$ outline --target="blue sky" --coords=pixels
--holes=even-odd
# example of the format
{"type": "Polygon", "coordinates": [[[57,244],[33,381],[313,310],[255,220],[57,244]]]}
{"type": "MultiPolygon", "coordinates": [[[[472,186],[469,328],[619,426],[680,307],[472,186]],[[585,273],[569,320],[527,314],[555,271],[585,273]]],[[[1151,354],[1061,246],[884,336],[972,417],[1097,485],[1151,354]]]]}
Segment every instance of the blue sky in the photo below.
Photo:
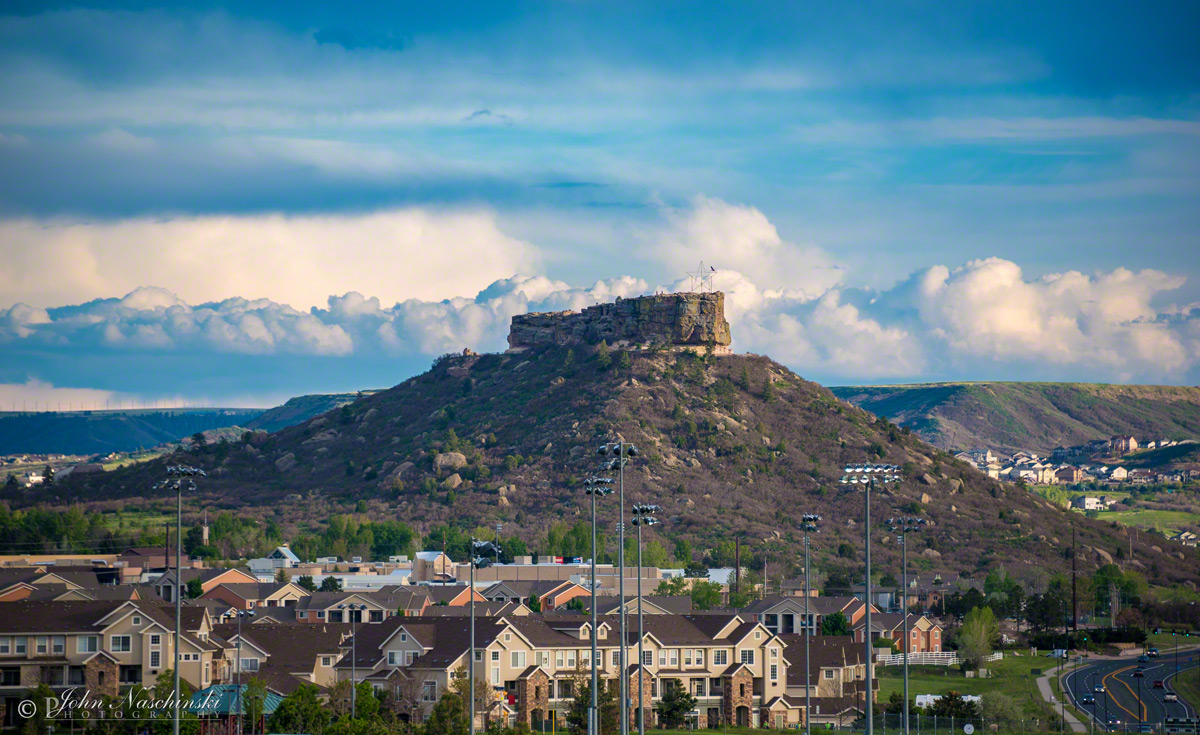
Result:
{"type": "Polygon", "coordinates": [[[0,389],[0,403],[131,397],[261,404],[296,393],[394,384],[456,346],[500,349],[511,313],[674,287],[701,257],[716,266],[730,295],[736,347],[773,355],[809,377],[830,383],[965,379],[1067,379],[1196,384],[1200,378],[1200,64],[1196,3],[754,3],[568,3],[343,6],[295,3],[147,5],[7,4],[0,11],[0,389]]]}

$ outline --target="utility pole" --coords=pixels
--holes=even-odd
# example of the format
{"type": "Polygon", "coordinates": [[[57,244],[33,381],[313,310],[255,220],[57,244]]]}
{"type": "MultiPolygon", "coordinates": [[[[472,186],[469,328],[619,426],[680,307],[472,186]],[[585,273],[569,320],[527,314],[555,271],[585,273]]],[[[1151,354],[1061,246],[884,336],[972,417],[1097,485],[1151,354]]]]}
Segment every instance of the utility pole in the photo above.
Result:
{"type": "Polygon", "coordinates": [[[1077,587],[1076,539],[1076,529],[1072,520],[1071,572],[1072,584],[1072,629],[1078,635],[1077,587]]]}

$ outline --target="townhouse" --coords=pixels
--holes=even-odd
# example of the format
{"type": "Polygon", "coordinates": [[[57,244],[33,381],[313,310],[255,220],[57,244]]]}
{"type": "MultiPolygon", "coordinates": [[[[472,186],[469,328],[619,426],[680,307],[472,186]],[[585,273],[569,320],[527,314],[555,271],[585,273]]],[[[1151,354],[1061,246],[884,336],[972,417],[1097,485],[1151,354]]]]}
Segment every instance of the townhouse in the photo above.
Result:
{"type": "Polygon", "coordinates": [[[308,590],[294,583],[220,583],[204,593],[203,598],[220,600],[239,610],[246,610],[261,607],[280,607],[293,604],[300,599],[311,594],[308,590]]]}
{"type": "MultiPolygon", "coordinates": [[[[813,724],[840,726],[853,722],[865,712],[865,688],[866,666],[861,645],[843,636],[810,636],[808,640],[809,651],[808,655],[809,665],[805,670],[805,636],[800,633],[780,636],[786,646],[785,657],[789,664],[788,669],[787,689],[782,703],[775,703],[772,725],[778,727],[781,715],[785,726],[792,726],[794,720],[788,719],[798,707],[803,715],[806,690],[812,707],[811,720],[813,724]]],[[[877,693],[879,686],[878,678],[873,678],[873,690],[877,693]]]]}
{"type": "Polygon", "coordinates": [[[500,581],[486,588],[482,594],[487,600],[520,603],[526,602],[532,597],[536,597],[543,612],[548,612],[565,607],[570,600],[579,597],[590,597],[589,589],[570,581],[542,580],[512,580],[508,581],[500,581]]]}
{"type": "MultiPolygon", "coordinates": [[[[419,616],[431,605],[430,598],[421,588],[390,586],[374,592],[315,592],[297,599],[294,603],[295,620],[308,623],[327,623],[357,622],[378,623],[397,615],[408,617],[419,616]]],[[[477,598],[486,603],[481,596],[477,598]]]]}
{"type": "MultiPolygon", "coordinates": [[[[897,648],[902,651],[907,647],[909,653],[942,653],[942,640],[943,628],[939,623],[923,615],[915,615],[911,614],[907,615],[908,635],[906,640],[904,632],[904,616],[898,613],[873,613],[871,623],[871,636],[873,641],[882,638],[892,640],[897,648]]],[[[866,627],[864,617],[853,629],[855,643],[862,643],[866,627]]]]}
{"type": "MultiPolygon", "coordinates": [[[[188,584],[193,580],[199,580],[202,595],[223,584],[257,584],[258,580],[249,571],[238,568],[183,568],[180,573],[185,597],[188,584]]],[[[172,569],[166,572],[153,581],[152,585],[159,597],[166,602],[173,602],[176,576],[176,570],[172,569]]]]}
{"type": "MultiPolygon", "coordinates": [[[[0,605],[0,699],[19,699],[25,691],[42,683],[59,690],[75,686],[84,686],[95,695],[116,695],[124,688],[134,685],[153,686],[160,675],[174,666],[174,612],[160,604],[131,601],[67,601],[40,602],[22,601],[0,605]]],[[[225,654],[218,642],[210,639],[211,623],[204,608],[188,608],[180,638],[180,675],[196,688],[208,687],[214,680],[214,663],[225,654]]],[[[15,711],[15,702],[7,701],[7,711],[15,711]]]]}
{"type": "Polygon", "coordinates": [[[350,624],[325,624],[318,626],[257,622],[252,625],[243,625],[239,634],[236,624],[224,624],[216,626],[215,631],[226,643],[230,652],[230,679],[239,671],[239,661],[244,684],[251,677],[260,679],[268,689],[284,696],[291,693],[302,684],[309,683],[325,689],[336,683],[335,666],[342,656],[342,645],[352,636],[350,624]]]}
{"type": "MultiPolygon", "coordinates": [[[[866,605],[860,600],[852,596],[813,597],[809,598],[789,596],[770,596],[753,602],[740,612],[760,622],[773,633],[784,634],[803,632],[807,619],[811,634],[819,631],[824,617],[839,611],[845,616],[851,628],[865,615],[866,605]]],[[[872,614],[878,613],[878,608],[872,605],[872,614]]]]}
{"type": "MultiPolygon", "coordinates": [[[[644,657],[638,661],[636,625],[628,632],[630,691],[635,704],[645,698],[648,718],[654,719],[652,708],[672,679],[697,697],[697,705],[688,718],[697,728],[726,724],[749,726],[802,723],[803,709],[786,699],[789,668],[784,641],[758,621],[733,613],[651,616],[644,617],[644,657]],[[644,688],[638,688],[638,674],[644,673],[644,688]]],[[[476,653],[471,668],[476,679],[490,685],[493,698],[486,715],[537,727],[553,719],[560,728],[578,687],[591,674],[591,618],[580,614],[476,617],[476,653]]],[[[470,657],[470,620],[457,617],[392,618],[383,624],[359,627],[352,648],[357,657],[346,656],[336,667],[339,680],[354,676],[379,688],[391,690],[396,701],[404,701],[413,690],[419,691],[417,718],[424,718],[470,657]]],[[[606,686],[615,686],[619,665],[618,618],[605,616],[597,624],[598,653],[595,665],[606,686]]]]}

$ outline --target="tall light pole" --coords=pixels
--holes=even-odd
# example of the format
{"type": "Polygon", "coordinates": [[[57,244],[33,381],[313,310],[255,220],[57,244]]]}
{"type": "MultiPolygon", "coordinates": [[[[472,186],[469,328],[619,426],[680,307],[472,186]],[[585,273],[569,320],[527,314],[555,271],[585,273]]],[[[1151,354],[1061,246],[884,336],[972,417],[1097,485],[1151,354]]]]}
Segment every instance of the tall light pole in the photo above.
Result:
{"type": "Polygon", "coordinates": [[[494,551],[498,563],[500,552],[498,541],[500,524],[497,524],[497,543],[481,542],[472,537],[470,541],[471,550],[470,567],[470,589],[469,593],[470,615],[470,649],[468,670],[469,684],[469,735],[475,735],[475,713],[476,709],[475,688],[475,661],[476,649],[475,626],[475,568],[486,568],[491,563],[482,555],[494,551]]]}
{"type": "Polygon", "coordinates": [[[336,607],[340,610],[346,610],[349,617],[349,622],[351,627],[352,657],[351,661],[352,665],[351,688],[351,719],[356,718],[356,701],[357,687],[356,664],[356,632],[354,628],[354,613],[358,612],[361,620],[361,613],[368,608],[365,604],[357,605],[352,603],[350,604],[340,604],[336,607]]]}
{"type": "Polygon", "coordinates": [[[865,735],[873,735],[873,721],[872,660],[873,648],[871,636],[871,541],[870,498],[871,490],[876,483],[894,482],[900,480],[899,467],[892,465],[865,464],[845,467],[845,474],[841,479],[841,483],[849,485],[860,484],[864,486],[865,504],[864,532],[865,542],[865,626],[864,633],[866,657],[865,676],[865,735]]]}
{"type": "Polygon", "coordinates": [[[596,519],[596,497],[611,494],[612,478],[592,476],[584,481],[585,491],[590,497],[591,505],[591,650],[591,700],[588,723],[588,735],[599,735],[598,710],[598,670],[596,665],[597,641],[596,556],[597,552],[596,519]]]}
{"type": "Polygon", "coordinates": [[[891,532],[897,534],[902,553],[902,573],[901,610],[904,641],[903,652],[903,712],[904,720],[903,731],[904,735],[908,735],[910,726],[909,713],[909,650],[911,642],[908,629],[907,582],[907,550],[906,537],[907,533],[921,530],[926,525],[926,520],[921,518],[888,518],[888,525],[891,532]]]}
{"type": "MultiPolygon", "coordinates": [[[[620,645],[619,661],[620,669],[618,673],[621,702],[620,711],[621,715],[620,730],[621,735],[628,735],[628,708],[627,665],[626,600],[624,594],[624,524],[619,527],[619,546],[618,550],[619,584],[618,594],[621,601],[619,612],[620,630],[620,645]]],[[[621,441],[604,444],[597,450],[600,456],[612,455],[613,459],[605,464],[605,469],[618,471],[619,517],[623,520],[625,516],[623,484],[623,469],[632,457],[638,456],[639,452],[635,445],[621,441]]]]}
{"type": "Polygon", "coordinates": [[[810,644],[811,626],[813,619],[810,608],[811,598],[810,575],[810,559],[809,555],[810,545],[810,533],[820,532],[817,523],[821,521],[821,516],[817,514],[803,514],[802,519],[803,540],[805,559],[804,565],[805,575],[805,613],[804,630],[805,658],[805,729],[806,735],[811,735],[811,725],[810,721],[811,705],[810,689],[812,684],[810,670],[810,644]]]}
{"type": "Polygon", "coordinates": [[[644,615],[642,604],[642,527],[655,525],[660,522],[650,514],[662,511],[660,506],[648,504],[640,504],[633,507],[634,516],[632,522],[637,528],[638,553],[637,557],[638,573],[637,593],[638,605],[638,637],[639,673],[638,682],[639,692],[637,717],[638,721],[638,735],[645,735],[644,711],[645,707],[644,696],[645,692],[644,681],[644,615]]]}
{"type": "Polygon", "coordinates": [[[237,632],[238,636],[237,655],[236,678],[235,684],[237,701],[237,735],[241,735],[243,728],[243,720],[242,713],[243,709],[242,694],[242,689],[240,681],[240,676],[242,668],[242,657],[241,653],[242,643],[242,618],[249,618],[254,616],[254,610],[239,610],[236,615],[237,619],[237,632]]]}
{"type": "MultiPolygon", "coordinates": [[[[173,636],[174,662],[173,688],[174,692],[173,715],[173,735],[179,735],[180,723],[180,665],[181,661],[180,644],[182,582],[181,578],[182,526],[182,494],[185,484],[189,491],[196,491],[196,484],[192,478],[196,476],[207,476],[203,469],[187,466],[167,466],[168,479],[159,483],[156,487],[160,488],[170,486],[177,491],[177,519],[175,579],[174,599],[175,605],[175,628],[173,636]]],[[[169,568],[169,559],[164,559],[164,566],[169,568]]]]}

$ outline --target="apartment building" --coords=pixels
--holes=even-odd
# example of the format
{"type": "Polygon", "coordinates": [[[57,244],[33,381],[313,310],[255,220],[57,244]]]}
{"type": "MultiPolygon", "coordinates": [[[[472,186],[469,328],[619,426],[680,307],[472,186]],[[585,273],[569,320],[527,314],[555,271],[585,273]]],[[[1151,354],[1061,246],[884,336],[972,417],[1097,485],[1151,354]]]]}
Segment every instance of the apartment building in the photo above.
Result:
{"type": "MultiPolygon", "coordinates": [[[[789,664],[784,640],[753,619],[732,613],[683,615],[654,615],[645,617],[644,658],[638,661],[636,625],[629,633],[630,687],[634,703],[645,697],[648,717],[653,720],[652,705],[675,680],[699,700],[689,719],[699,728],[725,723],[744,726],[792,725],[803,721],[803,708],[787,698],[789,664]],[[638,691],[638,671],[645,671],[645,690],[638,691]]],[[[591,675],[591,617],[580,615],[531,615],[476,618],[474,676],[490,685],[495,695],[487,717],[537,726],[553,718],[561,726],[579,682],[591,675]]],[[[403,691],[419,684],[422,718],[451,683],[455,672],[469,663],[470,619],[456,617],[395,618],[358,629],[353,668],[356,676],[403,699],[403,691]]],[[[594,665],[608,686],[615,685],[619,664],[618,618],[606,615],[597,625],[598,655],[594,665]]],[[[349,655],[336,666],[339,680],[351,677],[352,665],[349,655]]]]}
{"type": "MultiPolygon", "coordinates": [[[[26,690],[44,683],[57,690],[83,685],[95,695],[117,695],[123,688],[137,684],[150,687],[174,664],[174,612],[161,604],[130,601],[67,601],[35,602],[23,601],[0,605],[0,698],[6,700],[10,713],[26,690]]],[[[218,642],[210,640],[211,622],[204,607],[187,608],[181,638],[181,676],[198,689],[214,683],[214,666],[225,654],[218,642]]]]}
{"type": "MultiPolygon", "coordinates": [[[[862,601],[852,596],[814,597],[771,596],[755,601],[739,612],[756,620],[773,633],[782,634],[799,633],[804,631],[806,618],[812,634],[819,631],[824,617],[839,612],[843,613],[852,629],[865,616],[866,606],[862,601]]],[[[871,609],[874,615],[879,610],[874,604],[871,609]]]]}
{"type": "Polygon", "coordinates": [[[379,623],[399,614],[410,617],[420,615],[431,603],[429,596],[420,588],[390,586],[374,592],[316,592],[299,598],[293,603],[295,618],[298,622],[315,623],[327,623],[358,622],[379,623]]]}

